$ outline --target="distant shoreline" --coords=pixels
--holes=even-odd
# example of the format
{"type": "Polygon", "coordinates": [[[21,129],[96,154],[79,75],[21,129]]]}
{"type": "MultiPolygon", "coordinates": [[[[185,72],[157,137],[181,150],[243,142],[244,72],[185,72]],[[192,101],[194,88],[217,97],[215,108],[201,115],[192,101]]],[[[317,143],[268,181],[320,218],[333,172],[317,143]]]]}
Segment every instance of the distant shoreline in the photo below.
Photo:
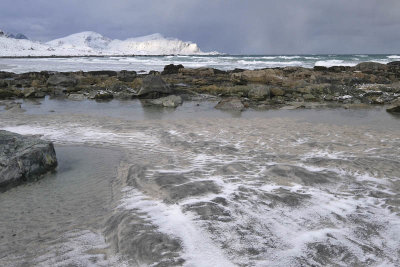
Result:
{"type": "Polygon", "coordinates": [[[28,58],[84,58],[88,57],[93,58],[119,57],[157,57],[180,56],[185,56],[189,57],[193,56],[200,57],[257,57],[294,57],[299,56],[297,57],[328,56],[358,56],[362,55],[369,56],[387,56],[389,57],[395,55],[400,55],[400,51],[399,53],[392,53],[386,54],[388,53],[364,54],[331,54],[227,54],[223,53],[219,54],[157,54],[151,55],[147,54],[147,55],[134,54],[128,55],[130,54],[102,55],[61,55],[39,56],[0,56],[0,59],[28,58]]]}

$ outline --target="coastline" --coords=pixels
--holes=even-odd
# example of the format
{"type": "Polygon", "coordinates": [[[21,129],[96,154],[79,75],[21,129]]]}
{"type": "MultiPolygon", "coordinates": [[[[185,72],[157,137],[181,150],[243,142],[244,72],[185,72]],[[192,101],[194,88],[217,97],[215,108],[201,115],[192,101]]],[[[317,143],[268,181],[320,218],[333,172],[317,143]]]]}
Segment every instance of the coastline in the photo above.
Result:
{"type": "Polygon", "coordinates": [[[340,66],[328,67],[316,66],[312,69],[301,67],[269,68],[253,70],[237,69],[226,71],[213,68],[186,68],[182,65],[167,65],[162,72],[154,71],[144,74],[134,71],[115,71],[107,70],[82,72],[54,72],[50,71],[32,72],[18,74],[4,71],[0,72],[0,99],[5,100],[44,98],[46,96],[71,100],[81,100],[90,99],[98,101],[106,101],[112,99],[142,99],[146,105],[160,105],[166,107],[176,107],[184,101],[195,99],[216,99],[221,101],[216,107],[221,109],[241,111],[248,108],[259,109],[285,108],[289,109],[353,105],[359,107],[371,105],[397,105],[400,98],[400,61],[395,61],[387,64],[364,62],[352,67],[340,66]]]}

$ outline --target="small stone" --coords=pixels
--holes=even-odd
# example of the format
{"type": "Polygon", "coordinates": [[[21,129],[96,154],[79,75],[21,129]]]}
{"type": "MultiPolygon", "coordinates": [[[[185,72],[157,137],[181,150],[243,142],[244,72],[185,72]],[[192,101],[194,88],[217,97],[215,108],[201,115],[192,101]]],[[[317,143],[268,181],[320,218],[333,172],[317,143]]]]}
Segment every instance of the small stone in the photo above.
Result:
{"type": "Polygon", "coordinates": [[[151,100],[148,102],[154,105],[159,105],[159,106],[175,108],[181,104],[182,104],[183,101],[181,97],[179,96],[174,95],[170,95],[170,96],[160,98],[152,100],[151,100]]]}
{"type": "Polygon", "coordinates": [[[216,109],[225,110],[237,111],[241,111],[245,109],[245,107],[241,100],[239,98],[233,97],[229,97],[231,98],[226,98],[221,100],[215,107],[216,109]]]}

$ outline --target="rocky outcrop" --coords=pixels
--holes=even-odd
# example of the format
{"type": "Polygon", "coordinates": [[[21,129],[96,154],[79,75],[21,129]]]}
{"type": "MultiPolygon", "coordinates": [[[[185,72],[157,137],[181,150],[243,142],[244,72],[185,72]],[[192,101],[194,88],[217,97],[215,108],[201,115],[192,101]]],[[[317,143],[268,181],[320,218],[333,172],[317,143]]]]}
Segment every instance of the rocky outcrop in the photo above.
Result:
{"type": "MultiPolygon", "coordinates": [[[[139,74],[134,71],[118,71],[64,72],[34,72],[18,74],[6,72],[0,72],[0,99],[31,98],[41,98],[47,95],[72,99],[78,99],[85,98],[97,100],[138,98],[143,99],[155,99],[172,95],[179,95],[186,99],[198,95],[209,95],[222,98],[237,98],[235,109],[242,109],[240,102],[248,104],[252,107],[282,105],[295,102],[300,103],[308,102],[338,104],[355,104],[392,105],[400,96],[400,62],[393,62],[386,64],[370,62],[365,62],[353,67],[339,66],[329,67],[315,67],[311,69],[300,67],[292,67],[251,70],[236,69],[231,71],[223,71],[212,68],[185,68],[181,65],[167,65],[162,73],[153,70],[147,74],[139,74]]],[[[226,106],[227,101],[221,102],[221,107],[226,106]]],[[[172,101],[170,106],[176,106],[176,101],[172,101]]],[[[154,104],[163,105],[158,100],[154,104]]]]}
{"type": "Polygon", "coordinates": [[[364,62],[360,63],[354,67],[355,70],[363,72],[370,72],[385,71],[388,69],[387,65],[373,62],[364,62]]]}
{"type": "Polygon", "coordinates": [[[240,98],[234,97],[230,97],[232,98],[227,98],[223,99],[220,101],[218,103],[215,107],[217,109],[231,111],[241,111],[245,109],[245,107],[243,103],[240,98]]]}
{"type": "Polygon", "coordinates": [[[161,95],[166,95],[171,93],[171,89],[170,88],[159,75],[148,75],[147,77],[141,78],[136,79],[139,86],[139,92],[138,90],[137,96],[143,98],[153,98],[157,97],[161,95]]]}
{"type": "Polygon", "coordinates": [[[47,80],[47,84],[51,86],[62,86],[66,87],[70,86],[74,86],[77,84],[77,80],[73,77],[68,76],[60,74],[56,74],[56,75],[49,76],[51,77],[47,80]]]}
{"type": "Polygon", "coordinates": [[[398,101],[394,102],[391,106],[386,109],[387,112],[391,113],[395,113],[400,114],[400,98],[398,101]]]}
{"type": "Polygon", "coordinates": [[[2,130],[0,130],[0,189],[4,190],[5,189],[19,184],[26,181],[32,181],[38,179],[43,174],[56,168],[57,164],[56,154],[52,143],[44,141],[34,137],[20,135],[2,130]]]}
{"type": "Polygon", "coordinates": [[[396,113],[400,114],[400,103],[399,105],[393,106],[386,109],[388,111],[386,112],[392,113],[396,113]]]}
{"type": "Polygon", "coordinates": [[[179,70],[183,68],[184,68],[184,66],[180,64],[178,65],[170,64],[165,66],[163,71],[162,74],[163,75],[171,74],[175,74],[179,73],[179,70]]]}

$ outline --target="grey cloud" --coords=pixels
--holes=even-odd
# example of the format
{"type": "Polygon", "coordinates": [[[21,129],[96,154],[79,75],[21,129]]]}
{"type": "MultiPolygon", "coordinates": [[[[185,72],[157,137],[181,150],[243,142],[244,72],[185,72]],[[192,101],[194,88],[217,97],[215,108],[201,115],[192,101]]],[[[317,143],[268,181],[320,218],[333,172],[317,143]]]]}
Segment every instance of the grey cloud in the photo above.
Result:
{"type": "Polygon", "coordinates": [[[12,32],[22,32],[34,39],[49,40],[77,32],[88,30],[96,31],[108,37],[121,39],[159,32],[167,36],[197,42],[203,50],[209,51],[214,50],[237,54],[352,53],[399,53],[400,35],[400,1],[394,0],[278,0],[202,0],[135,0],[88,0],[84,1],[72,0],[0,0],[0,28],[12,32]]]}

